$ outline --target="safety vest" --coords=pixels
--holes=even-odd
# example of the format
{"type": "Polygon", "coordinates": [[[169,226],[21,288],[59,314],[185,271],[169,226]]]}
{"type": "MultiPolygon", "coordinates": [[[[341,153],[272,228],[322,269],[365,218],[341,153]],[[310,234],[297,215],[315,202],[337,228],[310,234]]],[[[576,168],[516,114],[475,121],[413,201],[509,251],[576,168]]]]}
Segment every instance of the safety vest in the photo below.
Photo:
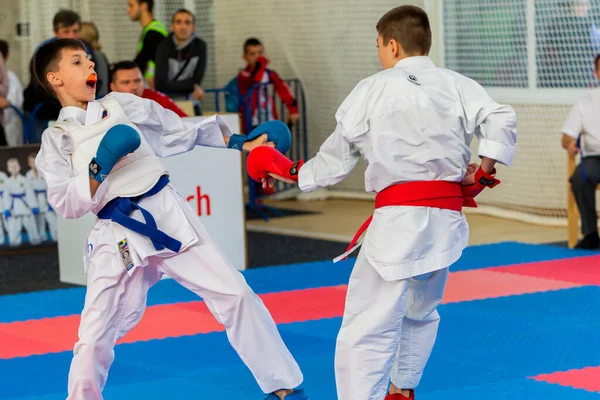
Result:
{"type": "MultiPolygon", "coordinates": [[[[96,213],[110,201],[118,197],[136,197],[149,191],[167,171],[140,132],[141,144],[139,148],[115,164],[107,178],[108,188],[106,193],[101,202],[91,211],[96,213]]],[[[71,162],[74,175],[78,175],[82,173],[87,173],[90,162],[97,152],[98,146],[108,129],[117,124],[126,124],[139,131],[137,127],[131,123],[129,119],[118,102],[110,94],[98,101],[108,113],[107,117],[98,122],[88,126],[81,126],[59,121],[54,126],[68,133],[73,145],[73,150],[71,156],[71,162]]]]}
{"type": "MultiPolygon", "coordinates": [[[[169,35],[166,27],[161,21],[157,20],[153,20],[146,25],[143,29],[142,33],[138,42],[138,53],[142,51],[144,39],[147,33],[152,30],[157,32],[161,34],[165,37],[169,35]]],[[[149,61],[146,67],[145,75],[144,73],[145,78],[153,78],[155,74],[155,61],[149,61]]],[[[145,66],[138,66],[143,69],[145,66]]]]}

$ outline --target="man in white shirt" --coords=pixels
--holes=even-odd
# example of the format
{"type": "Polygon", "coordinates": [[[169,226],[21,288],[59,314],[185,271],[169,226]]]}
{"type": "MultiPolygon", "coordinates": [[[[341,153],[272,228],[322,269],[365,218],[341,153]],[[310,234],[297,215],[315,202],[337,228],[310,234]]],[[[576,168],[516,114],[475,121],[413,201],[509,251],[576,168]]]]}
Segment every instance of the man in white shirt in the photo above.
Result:
{"type": "MultiPolygon", "coordinates": [[[[571,186],[581,217],[581,229],[583,237],[575,247],[581,249],[600,249],[600,239],[598,233],[598,226],[596,206],[596,187],[600,180],[600,89],[593,89],[589,95],[581,99],[574,104],[565,121],[562,130],[562,146],[569,154],[575,155],[581,151],[581,162],[577,167],[570,179],[571,186]]],[[[595,58],[595,75],[600,81],[600,55],[595,58]]]]}

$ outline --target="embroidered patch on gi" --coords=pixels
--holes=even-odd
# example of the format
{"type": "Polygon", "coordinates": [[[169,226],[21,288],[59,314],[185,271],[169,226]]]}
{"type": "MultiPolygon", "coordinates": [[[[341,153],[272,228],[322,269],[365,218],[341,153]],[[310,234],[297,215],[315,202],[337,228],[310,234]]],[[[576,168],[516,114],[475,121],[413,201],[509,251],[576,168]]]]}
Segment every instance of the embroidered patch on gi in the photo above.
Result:
{"type": "Polygon", "coordinates": [[[118,243],[118,247],[123,264],[126,271],[129,271],[132,267],[133,269],[134,265],[131,258],[130,251],[128,247],[127,239],[124,239],[119,242],[118,243]]]}

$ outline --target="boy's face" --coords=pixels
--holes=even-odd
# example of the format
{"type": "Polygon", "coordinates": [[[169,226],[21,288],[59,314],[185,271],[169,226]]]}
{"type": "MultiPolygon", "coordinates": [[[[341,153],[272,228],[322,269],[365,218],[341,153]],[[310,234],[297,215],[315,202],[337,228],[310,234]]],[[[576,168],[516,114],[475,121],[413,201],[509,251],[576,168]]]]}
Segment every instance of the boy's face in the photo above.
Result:
{"type": "Polygon", "coordinates": [[[384,69],[389,69],[394,67],[398,61],[398,44],[395,40],[391,40],[384,45],[383,38],[380,34],[377,39],[378,52],[378,56],[381,64],[384,69]]]}
{"type": "Polygon", "coordinates": [[[134,69],[123,70],[119,70],[116,72],[112,83],[111,81],[110,87],[112,91],[117,92],[129,93],[142,97],[144,89],[144,81],[141,72],[139,68],[132,68],[134,69]]]}
{"type": "Polygon", "coordinates": [[[20,172],[20,165],[18,161],[19,160],[9,160],[7,163],[7,168],[11,176],[15,176],[19,174],[20,172]]]}
{"type": "Polygon", "coordinates": [[[247,46],[246,51],[246,55],[245,53],[243,57],[244,59],[250,67],[253,67],[256,63],[259,57],[263,55],[264,53],[264,47],[261,45],[256,45],[254,46],[247,46]]]}
{"type": "Polygon", "coordinates": [[[86,103],[94,100],[96,91],[96,74],[94,70],[95,65],[89,58],[85,51],[78,49],[64,49],[62,52],[62,57],[58,65],[59,67],[57,71],[47,73],[47,79],[52,85],[57,95],[69,104],[85,102],[86,103]]]}
{"type": "Polygon", "coordinates": [[[174,32],[175,38],[179,41],[187,41],[192,35],[195,29],[195,27],[192,16],[189,14],[184,12],[180,12],[174,16],[172,24],[170,29],[174,32]]]}
{"type": "Polygon", "coordinates": [[[28,164],[31,169],[35,169],[35,157],[29,156],[28,159],[28,164]]]}
{"type": "Polygon", "coordinates": [[[75,39],[79,39],[80,35],[80,23],[76,23],[72,25],[67,27],[68,26],[59,25],[58,30],[54,30],[55,36],[55,37],[59,39],[68,38],[75,39]]]}

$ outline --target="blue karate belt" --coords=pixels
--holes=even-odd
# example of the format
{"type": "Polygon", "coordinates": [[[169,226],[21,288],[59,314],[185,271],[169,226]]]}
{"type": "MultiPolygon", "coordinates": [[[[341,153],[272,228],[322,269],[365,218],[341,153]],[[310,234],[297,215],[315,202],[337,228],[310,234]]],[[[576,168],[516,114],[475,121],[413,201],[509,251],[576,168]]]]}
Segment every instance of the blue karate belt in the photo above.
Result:
{"type": "Polygon", "coordinates": [[[24,204],[27,208],[30,208],[28,204],[25,199],[26,194],[24,193],[20,194],[11,194],[12,200],[11,198],[11,203],[10,210],[12,210],[14,209],[14,205],[15,199],[20,199],[24,204]]]}
{"type": "Polygon", "coordinates": [[[169,179],[167,175],[163,175],[154,187],[144,194],[136,197],[128,198],[123,198],[119,197],[110,201],[97,215],[101,219],[109,219],[118,224],[126,228],[143,236],[150,238],[156,250],[162,250],[165,248],[177,253],[181,248],[181,242],[159,230],[153,216],[146,210],[137,204],[144,198],[152,196],[160,192],[169,183],[169,179]],[[134,219],[129,216],[135,210],[139,210],[144,218],[146,223],[144,223],[134,219]]]}

